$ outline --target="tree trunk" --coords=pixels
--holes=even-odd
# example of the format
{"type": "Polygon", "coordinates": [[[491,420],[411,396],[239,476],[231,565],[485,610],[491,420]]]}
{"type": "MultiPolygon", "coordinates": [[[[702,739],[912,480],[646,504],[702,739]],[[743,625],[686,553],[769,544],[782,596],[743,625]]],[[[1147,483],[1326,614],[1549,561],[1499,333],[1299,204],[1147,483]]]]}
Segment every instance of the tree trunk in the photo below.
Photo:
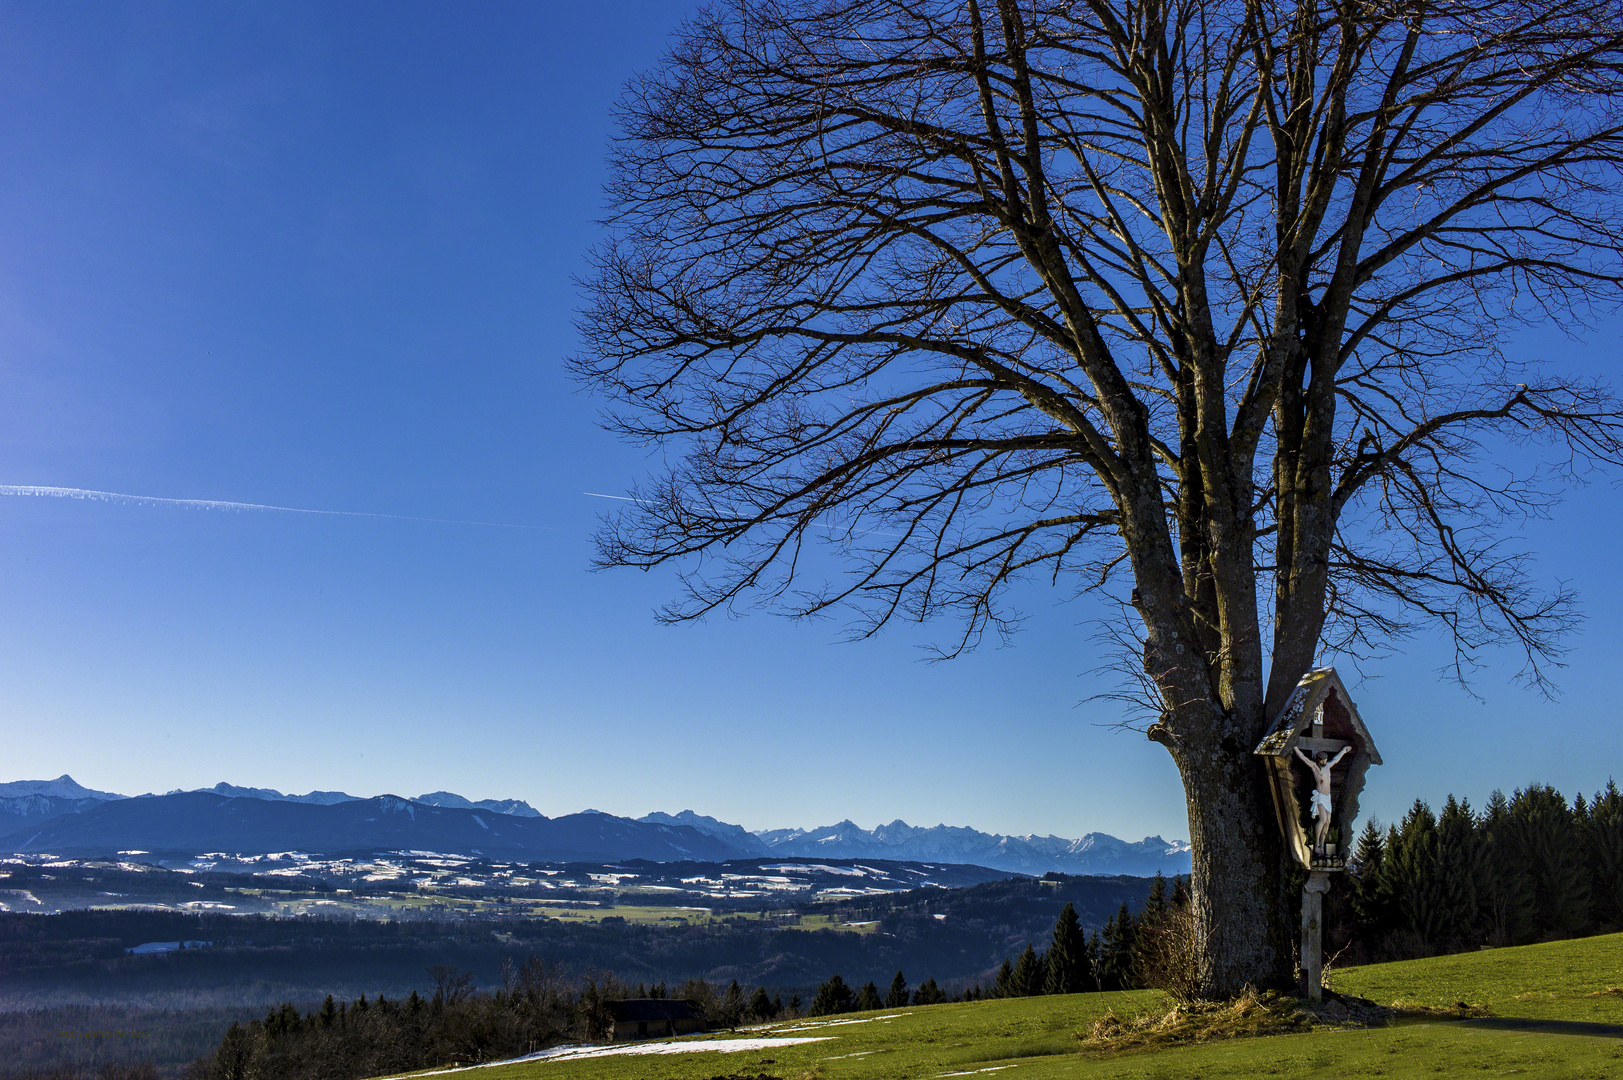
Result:
{"type": "Polygon", "coordinates": [[[1192,849],[1192,892],[1198,970],[1197,983],[1205,996],[1216,998],[1235,995],[1247,987],[1288,989],[1293,983],[1291,940],[1282,905],[1282,847],[1264,765],[1252,752],[1254,740],[1246,741],[1245,725],[1230,722],[1208,739],[1173,749],[1185,789],[1192,849]]]}

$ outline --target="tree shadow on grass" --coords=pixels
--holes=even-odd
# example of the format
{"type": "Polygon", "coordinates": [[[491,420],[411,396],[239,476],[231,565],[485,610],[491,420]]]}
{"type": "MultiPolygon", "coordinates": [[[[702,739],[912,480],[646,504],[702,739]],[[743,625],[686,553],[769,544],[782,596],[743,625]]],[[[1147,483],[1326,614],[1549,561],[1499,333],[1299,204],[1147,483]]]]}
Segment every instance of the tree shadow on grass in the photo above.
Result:
{"type": "Polygon", "coordinates": [[[1467,1026],[1501,1030],[1616,1038],[1623,1038],[1623,1024],[1614,1024],[1580,1021],[1507,1017],[1486,1017],[1463,1020],[1459,1022],[1467,1026]]]}

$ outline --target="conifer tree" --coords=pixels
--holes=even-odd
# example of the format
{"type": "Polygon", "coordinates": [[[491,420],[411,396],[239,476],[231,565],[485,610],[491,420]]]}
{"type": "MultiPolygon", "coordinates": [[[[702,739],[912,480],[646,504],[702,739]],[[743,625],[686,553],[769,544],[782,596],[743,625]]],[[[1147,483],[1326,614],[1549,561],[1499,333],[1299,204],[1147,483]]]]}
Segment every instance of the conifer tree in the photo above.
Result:
{"type": "Polygon", "coordinates": [[[1013,963],[1006,957],[1003,961],[995,978],[994,987],[994,997],[1005,998],[1016,996],[1013,991],[1013,963]]]}
{"type": "Polygon", "coordinates": [[[764,987],[758,986],[750,1000],[748,1010],[750,1015],[760,1020],[768,1020],[776,1016],[776,1011],[764,987]]]}
{"type": "Polygon", "coordinates": [[[1498,945],[1516,944],[1530,939],[1532,933],[1534,885],[1531,869],[1521,854],[1508,800],[1501,790],[1492,793],[1484,813],[1482,824],[1489,868],[1488,885],[1484,900],[1488,943],[1498,945]]]}
{"type": "Polygon", "coordinates": [[[1043,970],[1041,962],[1032,944],[1028,943],[1026,947],[1014,964],[1010,986],[1011,996],[1022,997],[1041,994],[1043,989],[1043,970]]]}
{"type": "Polygon", "coordinates": [[[1591,927],[1602,932],[1623,929],[1623,797],[1614,781],[1609,780],[1606,788],[1597,793],[1588,806],[1582,825],[1585,852],[1584,860],[1590,871],[1591,927]]]}
{"type": "Polygon", "coordinates": [[[945,1003],[948,999],[946,994],[931,976],[926,979],[915,992],[912,1004],[919,1005],[928,1005],[945,1003]]]}
{"type": "Polygon", "coordinates": [[[741,987],[737,980],[733,979],[722,998],[719,1010],[719,1018],[722,1024],[730,1028],[735,1027],[741,1022],[746,1005],[745,998],[741,987]]]}
{"type": "Polygon", "coordinates": [[[1053,929],[1050,945],[1046,953],[1046,971],[1044,992],[1048,994],[1068,994],[1082,992],[1090,978],[1086,940],[1073,904],[1068,902],[1062,910],[1053,929]]]}
{"type": "Polygon", "coordinates": [[[1430,955],[1443,949],[1450,937],[1441,895],[1441,884],[1438,872],[1438,835],[1435,815],[1425,801],[1417,799],[1388,843],[1386,862],[1391,877],[1401,929],[1412,938],[1405,947],[1411,955],[1430,955]]]}
{"type": "Polygon", "coordinates": [[[1534,888],[1534,930],[1548,936],[1562,938],[1579,934],[1587,927],[1589,899],[1589,875],[1583,863],[1583,843],[1575,826],[1573,814],[1560,793],[1547,785],[1533,784],[1513,795],[1510,804],[1510,822],[1518,853],[1530,869],[1534,888]]]}
{"type": "Polygon", "coordinates": [[[1101,990],[1119,990],[1132,988],[1133,951],[1135,938],[1135,919],[1124,901],[1114,916],[1106,923],[1096,956],[1096,970],[1101,990]]]}
{"type": "Polygon", "coordinates": [[[215,1080],[250,1080],[252,1060],[254,1056],[250,1031],[233,1021],[214,1057],[212,1074],[215,1080]]]}
{"type": "Polygon", "coordinates": [[[1165,912],[1169,903],[1167,883],[1163,873],[1157,869],[1143,909],[1139,914],[1140,920],[1151,919],[1159,919],[1165,912]]]}
{"type": "Polygon", "coordinates": [[[905,1007],[909,1002],[909,989],[902,971],[898,970],[895,974],[884,1002],[886,1008],[894,1008],[905,1007]]]}
{"type": "Polygon", "coordinates": [[[853,1004],[853,1010],[859,1012],[874,1011],[883,1008],[883,1003],[878,993],[875,983],[871,980],[864,984],[858,993],[853,1004]]]}
{"type": "Polygon", "coordinates": [[[853,1003],[853,992],[837,972],[820,986],[810,1008],[810,1015],[815,1016],[829,1015],[851,1011],[853,1003]]]}
{"type": "Polygon", "coordinates": [[[1482,901],[1488,870],[1485,845],[1468,801],[1458,800],[1450,793],[1437,825],[1437,866],[1439,899],[1450,952],[1479,945],[1486,933],[1481,919],[1482,901]]]}
{"type": "Polygon", "coordinates": [[[1360,934],[1367,946],[1373,948],[1388,937],[1395,928],[1394,900],[1385,863],[1385,843],[1377,822],[1367,822],[1357,842],[1352,866],[1353,907],[1360,934]]]}

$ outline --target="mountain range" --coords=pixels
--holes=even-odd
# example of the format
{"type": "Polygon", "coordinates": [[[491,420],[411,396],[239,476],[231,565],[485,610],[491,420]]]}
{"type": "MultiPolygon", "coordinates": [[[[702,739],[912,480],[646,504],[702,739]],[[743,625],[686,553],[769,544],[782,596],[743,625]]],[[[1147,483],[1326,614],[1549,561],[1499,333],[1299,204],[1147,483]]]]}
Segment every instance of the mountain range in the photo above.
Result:
{"type": "Polygon", "coordinates": [[[1079,874],[1113,875],[1181,874],[1189,873],[1189,844],[1151,836],[1134,843],[1095,831],[1075,840],[1053,836],[1010,836],[986,833],[970,828],[941,825],[925,828],[912,826],[899,819],[866,831],[849,820],[815,829],[780,829],[755,832],[686,810],[676,815],[657,813],[646,815],[639,821],[690,826],[752,854],[839,859],[874,859],[965,864],[1036,875],[1052,871],[1079,874]]]}
{"type": "Polygon", "coordinates": [[[289,796],[274,789],[230,785],[132,798],[82,787],[66,775],[50,781],[22,781],[0,784],[0,851],[95,856],[134,851],[162,854],[305,852],[344,854],[388,850],[421,850],[536,862],[581,862],[723,860],[732,858],[861,859],[960,864],[1033,875],[1049,872],[1106,875],[1188,874],[1189,845],[1152,836],[1133,843],[1099,832],[1073,840],[1054,836],[1008,836],[943,825],[919,828],[898,820],[867,831],[848,820],[815,829],[750,830],[687,810],[674,814],[655,812],[634,820],[591,810],[549,819],[521,800],[472,800],[441,790],[407,800],[390,794],[367,799],[327,790],[289,796]]]}

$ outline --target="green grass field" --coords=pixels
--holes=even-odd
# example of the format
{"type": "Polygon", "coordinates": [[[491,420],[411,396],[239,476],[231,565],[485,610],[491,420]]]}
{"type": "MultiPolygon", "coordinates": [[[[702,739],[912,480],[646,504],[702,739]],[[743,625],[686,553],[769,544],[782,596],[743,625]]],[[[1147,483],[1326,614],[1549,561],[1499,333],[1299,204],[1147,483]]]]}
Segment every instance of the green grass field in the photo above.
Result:
{"type": "Polygon", "coordinates": [[[1164,1012],[1169,1005],[1158,992],[1091,994],[944,1005],[798,1021],[680,1041],[700,1045],[744,1037],[811,1037],[819,1041],[754,1049],[526,1062],[478,1069],[474,1080],[708,1080],[745,1075],[800,1080],[904,1080],[998,1074],[994,1080],[1200,1080],[1282,1078],[1501,1076],[1606,1080],[1623,1076],[1623,934],[1347,970],[1335,976],[1335,988],[1382,1002],[1450,1006],[1459,1000],[1488,1009],[1490,1018],[1470,1021],[1405,1021],[1380,1029],[1330,1030],[1201,1044],[1107,1056],[1084,1052],[1079,1039],[1107,1009],[1121,1017],[1164,1012]]]}

